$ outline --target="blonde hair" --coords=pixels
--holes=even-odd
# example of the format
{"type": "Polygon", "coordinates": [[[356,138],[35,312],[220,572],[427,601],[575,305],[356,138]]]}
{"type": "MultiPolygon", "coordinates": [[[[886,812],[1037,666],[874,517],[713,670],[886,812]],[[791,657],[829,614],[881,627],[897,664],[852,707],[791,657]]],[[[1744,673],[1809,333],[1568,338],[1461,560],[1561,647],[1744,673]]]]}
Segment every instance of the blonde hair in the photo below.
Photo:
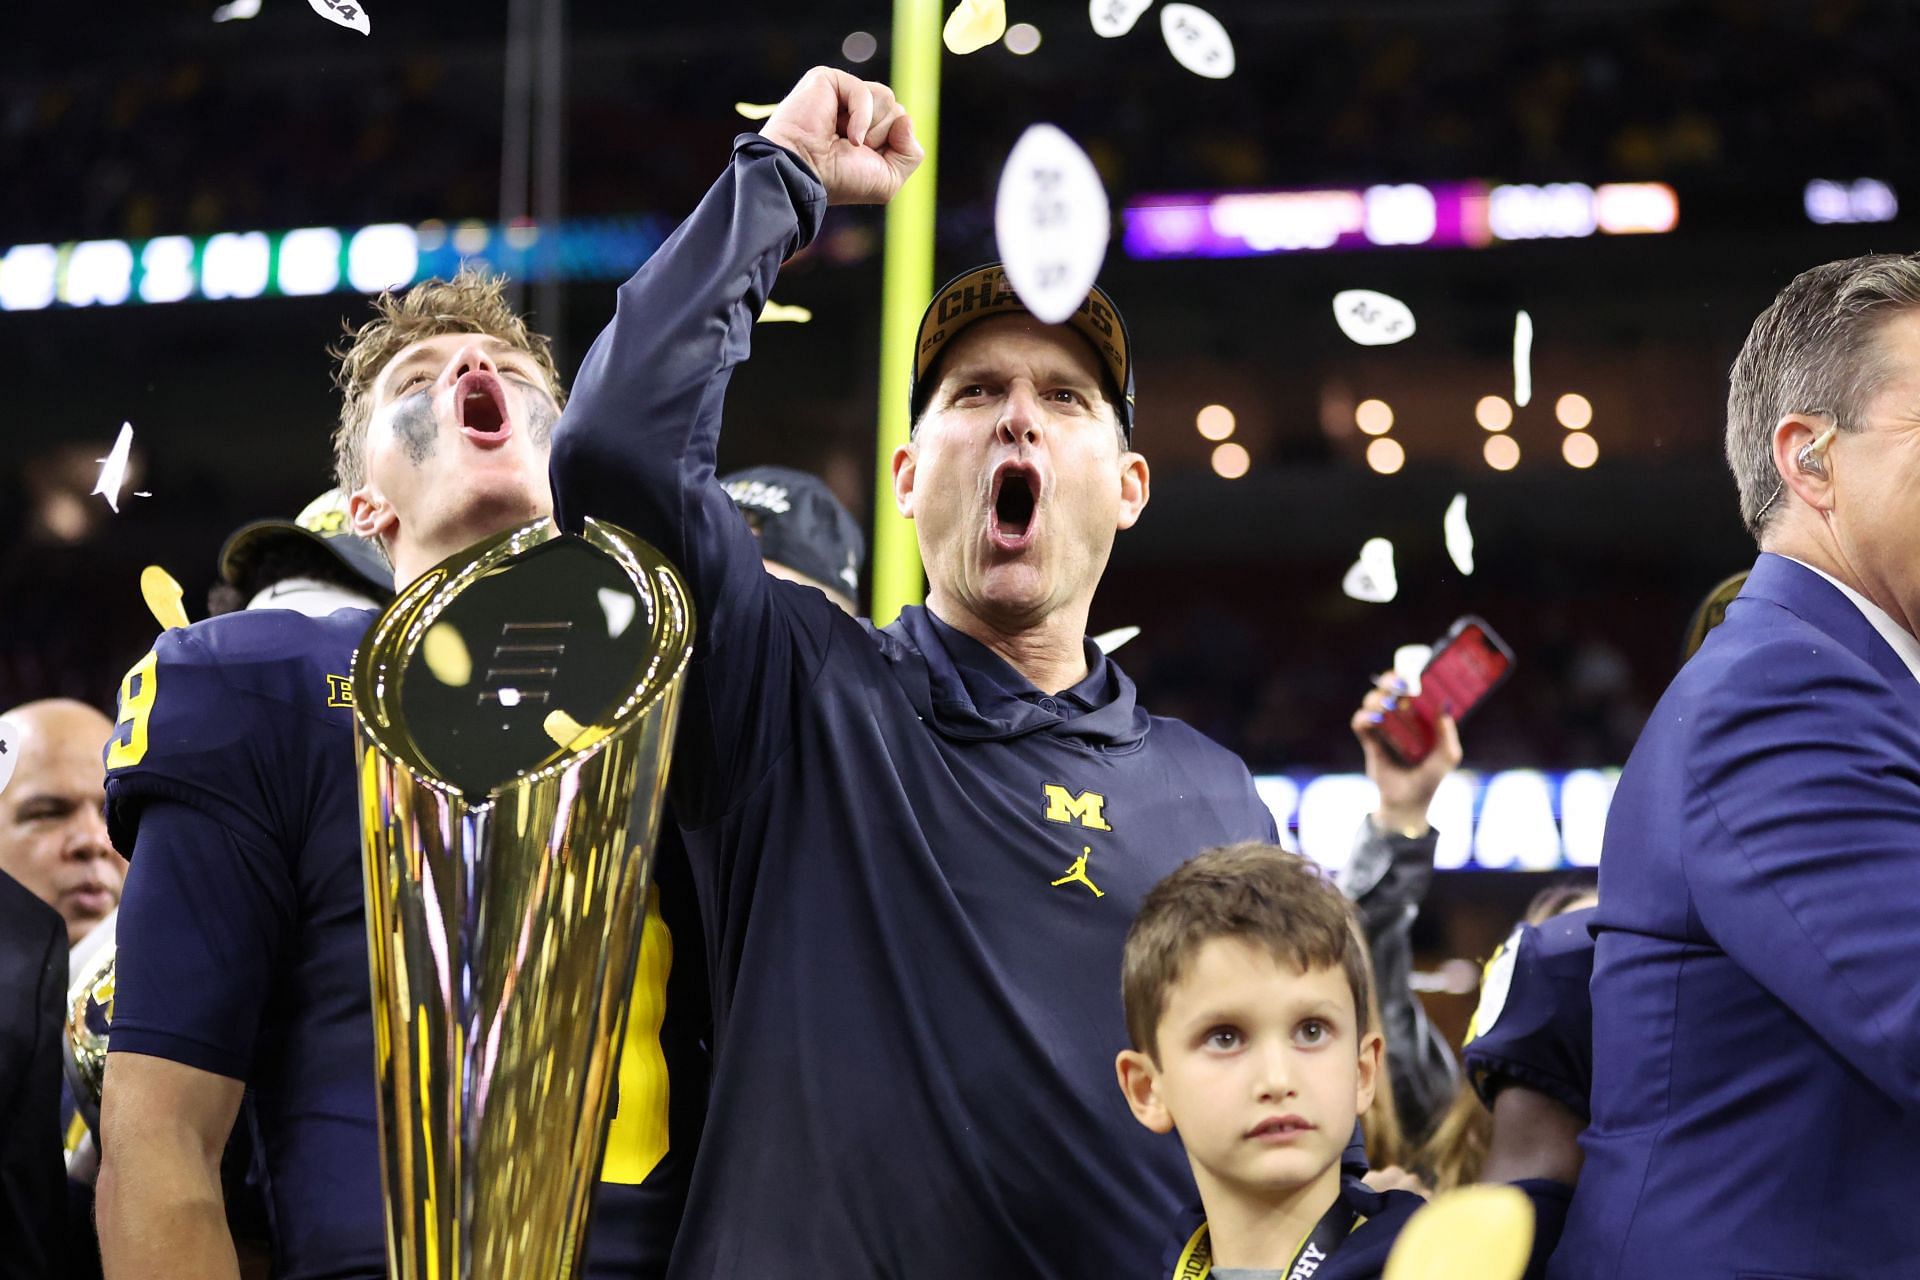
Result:
{"type": "Polygon", "coordinates": [[[532,331],[508,303],[504,291],[507,278],[463,267],[451,280],[429,279],[401,293],[384,292],[371,303],[377,316],[355,328],[348,326],[345,343],[328,349],[339,363],[333,379],[343,396],[339,423],[333,435],[336,483],[349,494],[365,481],[365,433],[373,414],[373,387],[386,366],[406,348],[424,339],[450,333],[481,333],[508,343],[526,352],[540,369],[558,406],[564,407],[566,395],[552,357],[550,339],[532,331]]]}

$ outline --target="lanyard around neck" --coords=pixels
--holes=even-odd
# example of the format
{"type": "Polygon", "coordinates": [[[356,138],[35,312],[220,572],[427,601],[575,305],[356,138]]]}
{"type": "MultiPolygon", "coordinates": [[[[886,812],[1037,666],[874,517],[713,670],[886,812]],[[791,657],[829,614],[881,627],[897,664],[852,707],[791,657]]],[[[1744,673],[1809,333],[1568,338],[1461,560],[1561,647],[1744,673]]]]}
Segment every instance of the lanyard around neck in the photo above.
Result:
{"type": "MultiPolygon", "coordinates": [[[[1311,1280],[1324,1262],[1346,1239],[1357,1224],[1360,1214],[1341,1200],[1336,1200],[1297,1248],[1284,1274],[1287,1280],[1311,1280]]],[[[1213,1262],[1207,1224],[1202,1223],[1190,1238],[1182,1252],[1172,1274],[1172,1280],[1203,1280],[1211,1274],[1213,1262]]]]}

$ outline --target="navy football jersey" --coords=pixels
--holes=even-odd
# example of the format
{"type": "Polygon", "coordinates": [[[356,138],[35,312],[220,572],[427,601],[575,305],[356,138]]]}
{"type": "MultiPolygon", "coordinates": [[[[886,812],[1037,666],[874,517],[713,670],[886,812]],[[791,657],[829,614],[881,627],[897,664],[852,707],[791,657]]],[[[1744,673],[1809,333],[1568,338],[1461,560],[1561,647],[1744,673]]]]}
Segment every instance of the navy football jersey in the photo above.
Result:
{"type": "Polygon", "coordinates": [[[1589,1120],[1592,1071],[1592,1017],[1589,991],[1595,947],[1589,928],[1595,909],[1589,908],[1554,917],[1539,925],[1520,925],[1491,960],[1463,1054],[1473,1086],[1490,1108],[1500,1087],[1510,1082],[1532,1088],[1565,1105],[1584,1121],[1589,1120]]]}
{"type": "Polygon", "coordinates": [[[372,615],[347,609],[320,620],[280,609],[220,616],[164,635],[122,683],[118,724],[106,750],[109,827],[115,844],[131,861],[121,908],[110,1051],[154,1055],[247,1083],[279,1278],[385,1276],[369,988],[349,685],[350,658],[372,615]]]}

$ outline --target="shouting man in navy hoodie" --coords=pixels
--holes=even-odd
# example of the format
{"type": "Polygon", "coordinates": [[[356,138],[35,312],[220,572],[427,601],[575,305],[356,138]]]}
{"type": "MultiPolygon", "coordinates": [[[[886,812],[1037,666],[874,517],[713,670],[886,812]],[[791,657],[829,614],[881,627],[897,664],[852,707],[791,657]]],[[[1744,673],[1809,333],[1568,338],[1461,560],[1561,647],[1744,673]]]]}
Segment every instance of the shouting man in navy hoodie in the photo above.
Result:
{"type": "Polygon", "coordinates": [[[1063,326],[1033,319],[993,265],[956,279],[931,304],[915,350],[913,439],[892,460],[897,506],[915,525],[932,592],[883,630],[849,617],[820,594],[766,574],[754,538],[714,474],[724,392],[782,263],[817,235],[827,205],[888,201],[922,158],[908,118],[887,87],[824,68],[809,72],[758,134],[737,139],[730,166],[688,220],[620,292],[616,317],[588,355],[552,445],[554,508],[564,528],[597,516],[648,538],[685,571],[700,620],[669,793],[689,849],[709,939],[717,1026],[710,1109],[672,1276],[1101,1277],[1149,1274],[1193,1180],[1177,1142],[1134,1125],[1110,1080],[1112,1050],[1126,1035],[1114,978],[1129,922],[1150,886],[1202,847],[1276,837],[1243,762],[1187,726],[1140,709],[1132,682],[1084,636],[1090,604],[1118,531],[1133,525],[1149,500],[1149,465],[1134,451],[1131,364],[1124,325],[1100,290],[1063,326]]]}

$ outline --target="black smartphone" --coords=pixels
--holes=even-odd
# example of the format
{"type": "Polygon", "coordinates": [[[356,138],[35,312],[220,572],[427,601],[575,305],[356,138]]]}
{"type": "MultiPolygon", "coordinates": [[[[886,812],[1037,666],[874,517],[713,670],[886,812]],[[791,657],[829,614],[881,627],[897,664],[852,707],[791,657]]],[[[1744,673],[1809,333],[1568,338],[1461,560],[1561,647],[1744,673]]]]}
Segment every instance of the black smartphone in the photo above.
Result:
{"type": "Polygon", "coordinates": [[[1470,614],[1457,620],[1436,646],[1420,678],[1420,694],[1399,699],[1393,710],[1387,712],[1379,729],[1381,745],[1404,767],[1416,766],[1430,754],[1437,741],[1437,719],[1445,712],[1461,723],[1508,676],[1515,662],[1513,652],[1483,620],[1470,614]]]}

